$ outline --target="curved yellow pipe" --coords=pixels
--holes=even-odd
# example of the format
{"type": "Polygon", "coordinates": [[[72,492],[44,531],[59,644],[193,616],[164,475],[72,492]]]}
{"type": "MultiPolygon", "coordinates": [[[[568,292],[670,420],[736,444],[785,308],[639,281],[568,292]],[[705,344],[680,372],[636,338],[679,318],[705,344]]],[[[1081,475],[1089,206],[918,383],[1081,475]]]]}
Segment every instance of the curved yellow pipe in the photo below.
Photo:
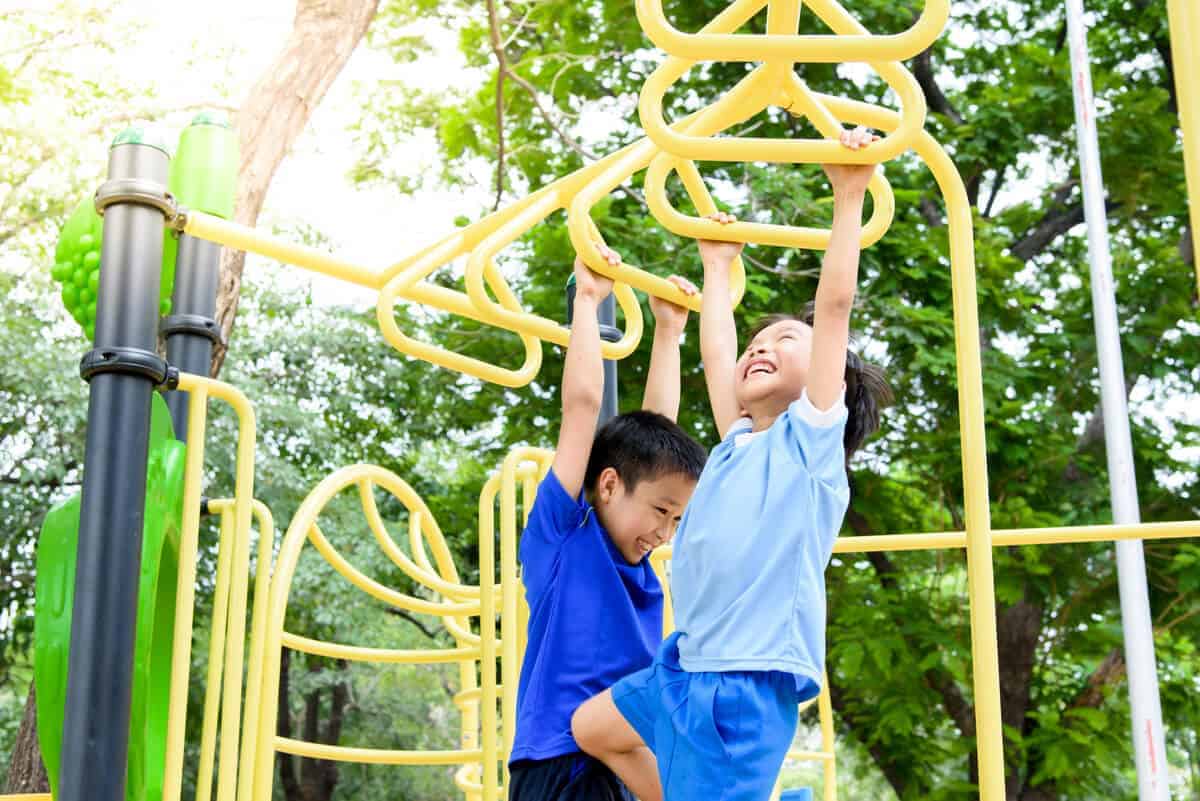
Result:
{"type": "MultiPolygon", "coordinates": [[[[928,0],[918,20],[907,31],[892,35],[824,35],[732,34],[738,25],[727,27],[720,32],[683,33],[670,24],[664,12],[662,0],[636,0],[636,13],[644,32],[657,47],[673,56],[700,61],[743,61],[752,62],[782,60],[793,62],[828,63],[876,60],[902,61],[915,56],[935,42],[949,17],[949,0],[928,0]]],[[[739,0],[729,7],[748,18],[767,5],[767,0],[739,0]]],[[[834,5],[831,0],[806,0],[806,4],[815,9],[834,5]]]]}

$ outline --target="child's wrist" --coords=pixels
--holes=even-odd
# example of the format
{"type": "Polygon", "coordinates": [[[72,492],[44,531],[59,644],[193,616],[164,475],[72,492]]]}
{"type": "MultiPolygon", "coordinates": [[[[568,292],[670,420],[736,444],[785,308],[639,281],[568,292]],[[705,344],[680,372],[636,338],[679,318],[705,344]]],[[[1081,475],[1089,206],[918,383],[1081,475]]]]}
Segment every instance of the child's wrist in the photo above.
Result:
{"type": "Polygon", "coordinates": [[[673,341],[677,341],[682,335],[686,327],[686,322],[682,324],[670,322],[662,321],[656,318],[654,335],[656,339],[661,337],[673,341]]]}
{"type": "Polygon", "coordinates": [[[848,206],[854,204],[862,205],[865,201],[866,188],[854,189],[836,188],[833,193],[833,197],[835,206],[848,206]]]}

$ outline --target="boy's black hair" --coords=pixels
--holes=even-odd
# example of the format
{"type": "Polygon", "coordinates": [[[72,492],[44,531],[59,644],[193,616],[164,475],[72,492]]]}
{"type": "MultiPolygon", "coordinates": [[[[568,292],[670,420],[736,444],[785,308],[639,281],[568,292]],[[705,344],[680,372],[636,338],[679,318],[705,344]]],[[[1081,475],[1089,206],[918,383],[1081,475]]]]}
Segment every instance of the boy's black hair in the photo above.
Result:
{"type": "MultiPolygon", "coordinates": [[[[894,403],[894,396],[882,368],[864,361],[848,346],[845,372],[846,392],[845,399],[848,415],[844,436],[845,461],[848,465],[851,457],[880,426],[880,416],[882,409],[894,403]]],[[[768,327],[777,323],[792,320],[803,322],[811,327],[814,321],[815,304],[809,301],[800,314],[770,314],[758,320],[749,333],[747,341],[752,341],[755,336],[768,327]]]]}
{"type": "Polygon", "coordinates": [[[600,427],[595,436],[584,478],[584,488],[589,491],[593,490],[600,474],[608,467],[613,467],[630,492],[641,480],[652,480],[664,475],[679,474],[697,481],[707,458],[707,452],[678,425],[665,416],[650,411],[640,410],[616,416],[600,427]]]}

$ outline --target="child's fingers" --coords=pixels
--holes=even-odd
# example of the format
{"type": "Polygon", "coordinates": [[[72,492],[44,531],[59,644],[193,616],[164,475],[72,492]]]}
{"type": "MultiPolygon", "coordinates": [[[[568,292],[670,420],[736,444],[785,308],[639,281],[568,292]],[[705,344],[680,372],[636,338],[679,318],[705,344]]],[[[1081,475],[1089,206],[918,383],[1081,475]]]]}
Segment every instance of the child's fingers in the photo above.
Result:
{"type": "Polygon", "coordinates": [[[621,257],[617,252],[602,243],[597,243],[597,247],[601,254],[610,265],[616,265],[621,263],[621,257]]]}
{"type": "Polygon", "coordinates": [[[678,288],[686,295],[695,295],[699,290],[693,283],[683,276],[673,275],[667,279],[678,288]]]}
{"type": "Polygon", "coordinates": [[[865,126],[859,126],[850,131],[842,130],[839,135],[839,141],[842,145],[856,150],[878,140],[880,138],[869,131],[865,126]]]}
{"type": "Polygon", "coordinates": [[[707,215],[706,219],[717,222],[723,225],[735,222],[737,221],[736,215],[720,211],[719,211],[711,215],[707,215]]]}

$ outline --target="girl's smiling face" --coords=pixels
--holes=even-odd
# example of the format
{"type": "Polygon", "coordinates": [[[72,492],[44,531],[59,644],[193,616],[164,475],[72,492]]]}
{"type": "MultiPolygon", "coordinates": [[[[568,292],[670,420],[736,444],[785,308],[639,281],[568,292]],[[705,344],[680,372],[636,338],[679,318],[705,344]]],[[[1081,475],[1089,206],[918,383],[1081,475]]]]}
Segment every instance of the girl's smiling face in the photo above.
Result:
{"type": "Polygon", "coordinates": [[[780,413],[791,403],[799,398],[806,384],[811,358],[813,330],[810,326],[798,320],[783,320],[768,326],[754,336],[737,362],[735,391],[739,405],[752,416],[759,410],[774,414],[780,413]]]}

